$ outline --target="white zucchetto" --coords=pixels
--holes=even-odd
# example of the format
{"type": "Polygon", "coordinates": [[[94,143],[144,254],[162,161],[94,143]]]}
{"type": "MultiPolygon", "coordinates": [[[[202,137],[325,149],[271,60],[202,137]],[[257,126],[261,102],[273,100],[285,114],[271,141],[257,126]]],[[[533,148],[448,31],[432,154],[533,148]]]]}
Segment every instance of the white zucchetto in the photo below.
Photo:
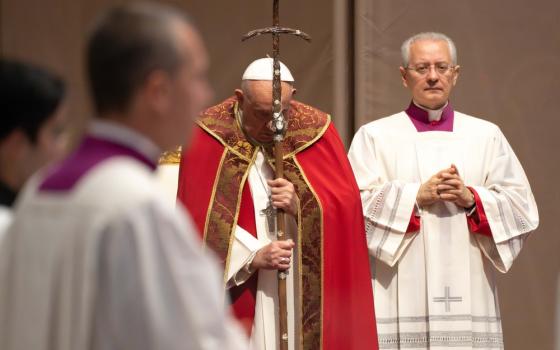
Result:
{"type": "MultiPolygon", "coordinates": [[[[242,76],[242,80],[252,80],[267,81],[271,81],[273,77],[273,58],[262,58],[254,61],[248,66],[242,76]]],[[[287,66],[280,62],[280,71],[281,81],[289,82],[293,82],[295,81],[290,71],[287,66]]]]}

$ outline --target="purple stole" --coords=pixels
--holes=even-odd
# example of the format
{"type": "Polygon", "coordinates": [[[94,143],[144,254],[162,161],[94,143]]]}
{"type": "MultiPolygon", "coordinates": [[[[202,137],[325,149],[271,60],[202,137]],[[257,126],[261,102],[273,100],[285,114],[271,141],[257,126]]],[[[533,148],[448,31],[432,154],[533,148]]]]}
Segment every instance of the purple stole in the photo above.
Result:
{"type": "Polygon", "coordinates": [[[134,149],[126,145],[90,135],[85,137],[79,147],[68,157],[52,169],[40,185],[40,191],[52,191],[59,192],[70,191],[79,180],[97,165],[115,156],[121,156],[133,158],[142,163],[152,170],[156,169],[156,163],[134,149]]]}

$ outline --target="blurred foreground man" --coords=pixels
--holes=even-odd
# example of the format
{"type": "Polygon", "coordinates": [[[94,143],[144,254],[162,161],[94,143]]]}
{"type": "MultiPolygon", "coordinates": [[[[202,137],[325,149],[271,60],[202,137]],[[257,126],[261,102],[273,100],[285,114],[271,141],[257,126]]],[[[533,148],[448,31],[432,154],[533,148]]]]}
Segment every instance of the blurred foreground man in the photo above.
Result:
{"type": "Polygon", "coordinates": [[[234,96],[202,113],[191,149],[182,155],[178,196],[186,205],[203,235],[204,244],[217,253],[225,266],[224,287],[228,288],[235,314],[251,336],[251,348],[258,350],[279,350],[277,271],[287,269],[288,333],[288,349],[377,349],[373,303],[360,197],[344,148],[328,114],[294,100],[294,79],[286,66],[281,65],[282,92],[281,105],[287,124],[287,132],[283,141],[285,179],[275,179],[272,149],[272,58],[263,58],[249,65],[234,96]],[[286,241],[275,241],[273,207],[286,211],[288,235],[293,239],[286,241]]]}
{"type": "Polygon", "coordinates": [[[76,350],[84,349],[244,349],[241,329],[234,328],[224,308],[217,264],[201,253],[195,228],[189,218],[177,212],[160,191],[153,174],[160,151],[182,142],[189,135],[196,114],[209,99],[210,92],[206,78],[207,60],[205,48],[197,32],[181,12],[160,5],[136,3],[111,10],[98,22],[89,39],[86,57],[89,80],[97,115],[78,149],[64,161],[33,179],[24,190],[0,256],[0,346],[1,350],[22,349],[76,350]]]}
{"type": "Polygon", "coordinates": [[[65,85],[59,77],[41,68],[29,64],[1,58],[0,63],[0,112],[2,116],[0,120],[0,240],[11,219],[11,209],[18,193],[30,176],[36,171],[48,163],[61,158],[65,149],[66,141],[64,130],[65,114],[62,106],[65,93],[65,85]]]}
{"type": "Polygon", "coordinates": [[[403,65],[400,69],[404,86],[411,90],[412,101],[406,111],[372,122],[359,129],[351,145],[349,157],[361,191],[369,250],[373,258],[372,269],[380,349],[503,349],[502,331],[496,288],[495,271],[506,273],[518,255],[529,232],[537,228],[538,222],[537,206],[521,165],[500,129],[492,123],[454,111],[449,100],[449,95],[457,80],[459,72],[454,44],[447,36],[437,33],[421,33],[405,41],[402,47],[403,65]]]}

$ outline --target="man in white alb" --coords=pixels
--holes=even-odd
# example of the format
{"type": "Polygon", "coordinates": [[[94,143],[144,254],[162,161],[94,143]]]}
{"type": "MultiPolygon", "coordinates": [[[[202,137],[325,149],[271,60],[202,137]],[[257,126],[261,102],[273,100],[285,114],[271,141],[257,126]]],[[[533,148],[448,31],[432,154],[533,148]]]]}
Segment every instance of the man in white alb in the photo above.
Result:
{"type": "Polygon", "coordinates": [[[89,82],[97,115],[76,151],[60,163],[34,177],[22,193],[0,254],[0,344],[1,350],[190,349],[246,349],[244,336],[224,308],[218,265],[200,250],[195,228],[182,207],[178,212],[161,191],[154,173],[161,150],[182,142],[192,129],[194,119],[211,95],[206,78],[207,60],[205,48],[197,31],[180,11],[161,5],[136,2],[111,9],[97,23],[88,40],[86,56],[89,82]]]}
{"type": "Polygon", "coordinates": [[[411,90],[412,101],[405,111],[372,122],[361,127],[355,136],[348,154],[361,192],[371,264],[380,349],[472,349],[503,349],[503,340],[496,288],[495,271],[506,273],[518,255],[528,234],[538,226],[537,207],[527,179],[521,165],[500,129],[492,123],[454,111],[449,100],[449,95],[457,80],[459,72],[455,46],[447,36],[439,33],[420,33],[406,40],[402,45],[403,64],[400,68],[403,85],[411,90]]]}

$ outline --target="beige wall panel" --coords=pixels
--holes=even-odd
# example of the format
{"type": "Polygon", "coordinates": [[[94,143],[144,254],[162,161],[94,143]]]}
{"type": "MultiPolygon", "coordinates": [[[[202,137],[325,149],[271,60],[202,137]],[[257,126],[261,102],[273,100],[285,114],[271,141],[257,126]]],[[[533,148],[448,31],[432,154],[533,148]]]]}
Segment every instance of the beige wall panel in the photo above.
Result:
{"type": "MultiPolygon", "coordinates": [[[[64,76],[70,84],[70,110],[73,125],[82,127],[87,116],[91,116],[83,72],[83,58],[84,38],[94,18],[100,11],[113,4],[127,2],[114,0],[0,0],[0,51],[3,55],[24,59],[50,67],[64,76]]],[[[241,44],[241,36],[251,30],[272,25],[272,1],[249,0],[235,1],[209,0],[204,1],[186,0],[165,1],[174,3],[188,10],[205,38],[211,59],[210,80],[215,92],[213,103],[218,102],[233,94],[233,90],[238,87],[243,70],[252,60],[272,53],[271,36],[263,36],[241,44]]],[[[291,0],[282,0],[281,5],[281,25],[304,30],[314,38],[312,44],[292,37],[281,37],[281,59],[292,69],[298,90],[298,99],[329,112],[333,107],[331,86],[332,72],[332,6],[321,6],[315,2],[291,0]]]]}

